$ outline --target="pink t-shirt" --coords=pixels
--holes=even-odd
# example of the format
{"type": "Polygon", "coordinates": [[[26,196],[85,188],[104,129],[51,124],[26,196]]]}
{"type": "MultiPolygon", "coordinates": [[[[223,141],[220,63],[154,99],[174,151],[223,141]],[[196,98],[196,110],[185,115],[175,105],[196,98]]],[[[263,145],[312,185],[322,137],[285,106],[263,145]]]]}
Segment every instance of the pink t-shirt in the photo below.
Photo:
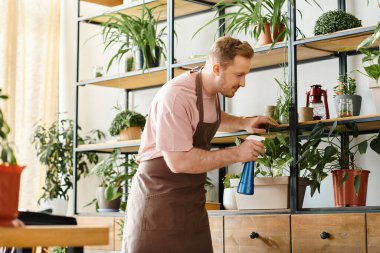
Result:
{"type": "MultiPolygon", "coordinates": [[[[137,159],[139,161],[144,161],[163,156],[161,151],[189,151],[193,146],[193,136],[196,130],[197,125],[199,121],[199,114],[196,103],[195,78],[197,74],[191,74],[189,71],[171,80],[160,89],[153,100],[142,137],[141,143],[137,159]]],[[[203,88],[204,123],[212,123],[217,120],[216,101],[216,96],[208,96],[203,88]]]]}

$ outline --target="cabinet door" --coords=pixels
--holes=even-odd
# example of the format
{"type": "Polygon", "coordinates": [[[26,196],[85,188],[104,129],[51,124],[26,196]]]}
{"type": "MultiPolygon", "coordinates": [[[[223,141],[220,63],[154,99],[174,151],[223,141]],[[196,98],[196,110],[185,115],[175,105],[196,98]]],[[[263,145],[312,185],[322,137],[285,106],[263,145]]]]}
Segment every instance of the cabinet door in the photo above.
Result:
{"type": "Polygon", "coordinates": [[[306,252],[311,253],[323,252],[340,253],[366,253],[366,248],[365,213],[360,214],[331,214],[299,215],[292,215],[291,221],[292,229],[292,245],[293,253],[302,253],[306,252]]]}
{"type": "Polygon", "coordinates": [[[378,213],[367,213],[367,237],[368,249],[368,253],[376,253],[380,252],[380,214],[378,213]]]}
{"type": "Polygon", "coordinates": [[[290,253],[290,215],[242,215],[240,216],[225,216],[225,253],[250,253],[254,252],[267,253],[290,253]]]}
{"type": "Polygon", "coordinates": [[[91,249],[113,251],[115,247],[113,246],[115,245],[114,238],[114,232],[115,228],[114,223],[114,217],[104,217],[84,216],[76,216],[77,221],[78,225],[95,226],[108,226],[109,228],[109,244],[107,245],[101,246],[103,245],[97,246],[86,246],[85,249],[91,249]]]}
{"type": "Polygon", "coordinates": [[[223,248],[224,244],[223,239],[223,216],[209,216],[210,229],[211,233],[213,249],[214,253],[223,253],[223,248]]]}

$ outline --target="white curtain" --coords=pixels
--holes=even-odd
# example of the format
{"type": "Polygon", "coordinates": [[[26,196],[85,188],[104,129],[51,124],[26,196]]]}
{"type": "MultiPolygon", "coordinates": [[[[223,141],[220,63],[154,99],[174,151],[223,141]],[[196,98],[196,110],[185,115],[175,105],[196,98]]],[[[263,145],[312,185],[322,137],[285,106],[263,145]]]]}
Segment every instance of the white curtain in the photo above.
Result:
{"type": "Polygon", "coordinates": [[[56,119],[58,108],[59,52],[60,6],[60,0],[0,0],[0,86],[10,98],[2,106],[5,116],[11,127],[15,150],[18,164],[27,166],[22,175],[19,207],[31,210],[37,210],[37,201],[40,195],[44,180],[44,169],[39,165],[35,150],[31,142],[34,126],[38,122],[44,124],[49,124],[56,119]]]}

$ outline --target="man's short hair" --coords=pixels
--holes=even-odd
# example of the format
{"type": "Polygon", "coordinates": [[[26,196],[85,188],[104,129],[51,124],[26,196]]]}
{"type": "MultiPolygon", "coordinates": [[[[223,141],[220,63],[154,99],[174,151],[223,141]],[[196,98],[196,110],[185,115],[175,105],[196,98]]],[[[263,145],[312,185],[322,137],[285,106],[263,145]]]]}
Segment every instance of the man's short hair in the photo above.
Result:
{"type": "Polygon", "coordinates": [[[253,48],[246,41],[242,42],[240,40],[233,38],[229,36],[225,36],[216,40],[212,46],[209,52],[209,60],[214,63],[218,63],[224,68],[228,67],[233,62],[234,58],[238,55],[242,56],[248,59],[252,58],[254,54],[253,48]]]}

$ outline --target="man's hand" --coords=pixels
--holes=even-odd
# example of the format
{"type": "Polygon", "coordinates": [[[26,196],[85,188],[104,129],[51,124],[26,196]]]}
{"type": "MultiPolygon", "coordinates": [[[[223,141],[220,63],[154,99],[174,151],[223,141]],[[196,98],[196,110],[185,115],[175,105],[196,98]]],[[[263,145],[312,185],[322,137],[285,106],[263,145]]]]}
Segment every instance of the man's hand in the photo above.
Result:
{"type": "Polygon", "coordinates": [[[258,116],[256,117],[250,117],[244,118],[244,130],[245,130],[249,133],[257,133],[261,134],[266,133],[266,129],[261,128],[264,127],[274,127],[278,126],[278,123],[273,118],[266,116],[258,116]]]}
{"type": "Polygon", "coordinates": [[[245,140],[242,144],[238,146],[239,154],[239,159],[241,162],[256,161],[259,155],[265,154],[264,153],[264,146],[262,142],[261,141],[251,140],[245,140]]]}

